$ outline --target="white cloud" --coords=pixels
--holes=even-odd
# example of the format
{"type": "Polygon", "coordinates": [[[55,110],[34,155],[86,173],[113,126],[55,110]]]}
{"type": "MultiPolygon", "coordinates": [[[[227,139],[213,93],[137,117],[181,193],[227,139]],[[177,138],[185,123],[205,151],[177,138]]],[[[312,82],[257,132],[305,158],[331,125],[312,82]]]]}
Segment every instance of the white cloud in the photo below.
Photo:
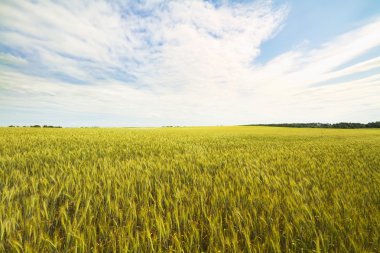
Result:
{"type": "Polygon", "coordinates": [[[27,63],[28,62],[24,59],[20,57],[15,56],[11,54],[5,53],[0,52],[0,62],[13,65],[22,65],[27,63]]]}
{"type": "Polygon", "coordinates": [[[0,104],[5,108],[31,108],[36,112],[53,108],[56,112],[95,113],[113,114],[123,124],[134,123],[127,120],[140,118],[154,125],[179,124],[228,124],[285,121],[325,121],[350,120],[347,115],[358,115],[366,110],[380,110],[378,95],[380,91],[378,76],[374,76],[320,86],[314,84],[380,68],[380,62],[378,56],[339,70],[347,62],[380,45],[380,34],[373,32],[380,29],[380,21],[374,21],[358,29],[342,35],[318,48],[308,50],[302,46],[278,56],[264,65],[256,65],[254,60],[260,53],[260,46],[278,31],[285,20],[288,10],[287,5],[274,10],[270,1],[261,1],[250,4],[228,4],[216,7],[207,2],[197,1],[148,1],[139,5],[133,1],[119,3],[99,1],[89,2],[67,1],[60,3],[46,1],[36,2],[12,2],[2,1],[0,5],[1,21],[0,38],[3,44],[22,54],[24,58],[13,55],[11,51],[0,55],[1,62],[12,62],[20,67],[0,67],[0,104]],[[79,85],[72,82],[70,78],[78,79],[85,83],[79,85]]]}

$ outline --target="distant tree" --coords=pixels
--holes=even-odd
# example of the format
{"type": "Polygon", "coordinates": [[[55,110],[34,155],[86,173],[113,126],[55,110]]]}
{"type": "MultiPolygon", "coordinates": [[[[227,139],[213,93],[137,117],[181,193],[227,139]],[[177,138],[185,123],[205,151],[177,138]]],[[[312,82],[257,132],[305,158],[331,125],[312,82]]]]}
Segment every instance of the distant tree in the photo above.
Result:
{"type": "Polygon", "coordinates": [[[61,126],[57,126],[47,125],[43,125],[43,128],[63,128],[61,126]]]}
{"type": "Polygon", "coordinates": [[[40,128],[42,126],[38,125],[33,125],[30,127],[36,128],[40,128]]]}
{"type": "Polygon", "coordinates": [[[380,121],[376,121],[378,122],[371,122],[367,124],[367,128],[380,128],[380,121]]]}

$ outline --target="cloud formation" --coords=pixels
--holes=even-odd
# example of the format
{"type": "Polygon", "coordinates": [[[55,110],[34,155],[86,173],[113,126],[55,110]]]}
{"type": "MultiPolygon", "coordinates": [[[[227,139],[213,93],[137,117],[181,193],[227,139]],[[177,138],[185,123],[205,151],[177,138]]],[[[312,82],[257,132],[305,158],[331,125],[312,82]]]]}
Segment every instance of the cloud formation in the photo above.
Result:
{"type": "Polygon", "coordinates": [[[366,121],[380,116],[380,59],[376,56],[360,61],[355,61],[358,57],[380,46],[380,34],[373,31],[380,30],[380,20],[373,20],[316,48],[299,47],[284,53],[265,63],[258,62],[262,44],[273,38],[285,22],[291,7],[284,5],[275,8],[270,1],[260,1],[252,3],[231,3],[217,6],[209,2],[197,1],[151,1],[143,2],[67,1],[63,3],[46,1],[30,2],[1,1],[0,6],[1,19],[0,28],[0,105],[3,116],[15,119],[23,116],[33,123],[33,119],[46,120],[46,123],[100,125],[166,125],[170,124],[191,125],[235,124],[262,122],[318,121],[329,122],[344,120],[366,121]],[[49,119],[52,114],[61,115],[65,120],[49,119]],[[105,114],[107,121],[102,120],[105,114]]]}

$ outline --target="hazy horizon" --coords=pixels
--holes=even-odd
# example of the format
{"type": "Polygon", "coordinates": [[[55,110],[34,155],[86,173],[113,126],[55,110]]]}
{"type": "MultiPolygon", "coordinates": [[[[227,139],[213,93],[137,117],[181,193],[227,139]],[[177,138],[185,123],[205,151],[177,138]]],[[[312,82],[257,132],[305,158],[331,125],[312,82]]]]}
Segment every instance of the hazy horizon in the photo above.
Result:
{"type": "Polygon", "coordinates": [[[295,0],[247,1],[66,1],[62,3],[47,1],[6,1],[0,1],[0,126],[17,125],[57,125],[67,127],[143,127],[178,126],[202,126],[313,122],[329,123],[346,122],[366,123],[380,120],[380,5],[380,1],[301,1],[295,0]]]}

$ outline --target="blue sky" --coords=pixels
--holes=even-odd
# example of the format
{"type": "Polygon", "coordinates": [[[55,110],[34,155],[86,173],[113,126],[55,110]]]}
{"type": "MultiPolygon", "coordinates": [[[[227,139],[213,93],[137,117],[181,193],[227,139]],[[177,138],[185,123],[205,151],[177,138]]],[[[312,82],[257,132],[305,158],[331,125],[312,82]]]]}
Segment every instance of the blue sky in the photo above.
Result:
{"type": "Polygon", "coordinates": [[[300,122],[364,122],[380,120],[380,24],[380,1],[367,0],[307,1],[296,0],[250,1],[98,1],[6,1],[0,1],[0,125],[20,125],[43,124],[69,126],[150,126],[173,125],[225,125],[259,123],[300,122]]]}

